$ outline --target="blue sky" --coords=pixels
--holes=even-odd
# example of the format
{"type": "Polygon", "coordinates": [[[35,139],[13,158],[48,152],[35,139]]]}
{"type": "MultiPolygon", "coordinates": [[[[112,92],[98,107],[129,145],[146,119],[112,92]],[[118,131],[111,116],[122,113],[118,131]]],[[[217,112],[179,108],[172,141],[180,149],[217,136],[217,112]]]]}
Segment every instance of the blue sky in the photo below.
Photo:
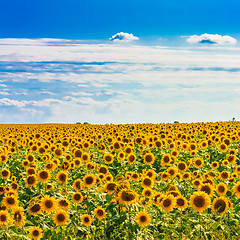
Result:
{"type": "Polygon", "coordinates": [[[222,121],[230,120],[234,117],[239,121],[240,105],[240,17],[239,12],[240,2],[236,1],[127,1],[83,1],[41,0],[4,1],[0,0],[0,123],[37,123],[54,122],[73,123],[86,121],[92,123],[171,122],[177,120],[181,122],[222,121]]]}

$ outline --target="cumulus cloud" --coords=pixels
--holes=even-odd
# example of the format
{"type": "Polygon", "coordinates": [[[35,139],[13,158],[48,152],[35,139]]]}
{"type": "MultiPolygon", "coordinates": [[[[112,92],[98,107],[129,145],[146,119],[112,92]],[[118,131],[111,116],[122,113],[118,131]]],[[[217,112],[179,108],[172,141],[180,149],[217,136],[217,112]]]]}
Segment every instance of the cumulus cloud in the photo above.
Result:
{"type": "Polygon", "coordinates": [[[186,40],[190,43],[194,43],[209,44],[213,44],[226,45],[231,44],[229,45],[236,44],[237,40],[234,38],[227,35],[223,36],[218,34],[208,34],[206,33],[199,36],[200,35],[193,35],[191,36],[186,40]]]}
{"type": "Polygon", "coordinates": [[[118,33],[114,35],[109,39],[112,41],[117,42],[121,41],[122,42],[129,42],[134,40],[138,40],[140,39],[132,34],[121,32],[119,33],[118,33]]]}

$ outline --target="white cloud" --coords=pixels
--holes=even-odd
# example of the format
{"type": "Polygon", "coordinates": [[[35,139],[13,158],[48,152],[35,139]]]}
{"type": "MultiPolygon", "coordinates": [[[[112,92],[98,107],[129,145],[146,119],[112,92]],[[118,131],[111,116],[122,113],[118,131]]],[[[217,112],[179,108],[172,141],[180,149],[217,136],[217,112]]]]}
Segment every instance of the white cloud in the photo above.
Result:
{"type": "Polygon", "coordinates": [[[210,44],[228,45],[232,45],[237,43],[237,40],[234,38],[227,35],[224,36],[216,34],[208,34],[206,33],[199,36],[200,35],[194,35],[190,36],[187,40],[189,43],[193,43],[210,44]]]}
{"type": "Polygon", "coordinates": [[[117,42],[128,42],[136,40],[138,40],[140,39],[132,34],[121,32],[118,33],[114,35],[110,38],[108,38],[112,41],[117,42]]]}

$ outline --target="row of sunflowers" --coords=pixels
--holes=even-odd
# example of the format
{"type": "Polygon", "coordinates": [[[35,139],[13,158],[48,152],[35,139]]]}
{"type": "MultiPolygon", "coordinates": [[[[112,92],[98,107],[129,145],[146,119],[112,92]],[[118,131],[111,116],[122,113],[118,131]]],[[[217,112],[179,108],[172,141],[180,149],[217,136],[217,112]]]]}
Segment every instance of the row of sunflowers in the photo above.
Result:
{"type": "Polygon", "coordinates": [[[240,184],[239,176],[240,172],[240,122],[236,121],[226,122],[191,123],[131,124],[107,125],[57,124],[0,125],[0,239],[143,239],[239,239],[240,184]]]}

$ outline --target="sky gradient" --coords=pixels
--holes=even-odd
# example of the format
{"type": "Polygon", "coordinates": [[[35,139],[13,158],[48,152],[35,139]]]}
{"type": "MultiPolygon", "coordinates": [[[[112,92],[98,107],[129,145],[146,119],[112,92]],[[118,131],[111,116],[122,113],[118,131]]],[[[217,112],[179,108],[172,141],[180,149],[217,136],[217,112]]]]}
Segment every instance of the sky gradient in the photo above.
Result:
{"type": "Polygon", "coordinates": [[[0,123],[47,123],[51,122],[66,123],[86,122],[103,124],[110,123],[172,122],[177,121],[184,122],[225,121],[240,117],[240,16],[238,12],[240,5],[237,1],[202,1],[198,3],[191,1],[123,1],[119,2],[109,1],[48,1],[42,0],[0,1],[0,123]]]}

